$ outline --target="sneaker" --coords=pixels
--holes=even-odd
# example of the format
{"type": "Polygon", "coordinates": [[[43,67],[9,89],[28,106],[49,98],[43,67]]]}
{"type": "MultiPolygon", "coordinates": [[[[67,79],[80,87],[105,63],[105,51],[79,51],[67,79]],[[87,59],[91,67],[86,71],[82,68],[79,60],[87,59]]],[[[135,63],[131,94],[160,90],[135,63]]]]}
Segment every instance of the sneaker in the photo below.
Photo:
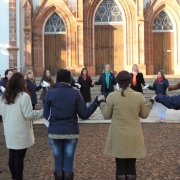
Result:
{"type": "Polygon", "coordinates": [[[165,119],[163,118],[162,117],[160,121],[161,123],[165,122],[165,119]]]}
{"type": "Polygon", "coordinates": [[[160,117],[157,121],[156,119],[156,122],[161,122],[161,118],[160,117]]]}

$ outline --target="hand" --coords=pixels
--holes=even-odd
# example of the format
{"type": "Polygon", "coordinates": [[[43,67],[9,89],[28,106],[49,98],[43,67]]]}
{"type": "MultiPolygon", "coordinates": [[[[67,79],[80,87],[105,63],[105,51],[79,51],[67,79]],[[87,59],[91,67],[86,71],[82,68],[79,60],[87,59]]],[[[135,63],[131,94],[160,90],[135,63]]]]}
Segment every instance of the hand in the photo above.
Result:
{"type": "Polygon", "coordinates": [[[155,97],[158,95],[154,95],[151,99],[155,101],[155,97]]]}
{"type": "Polygon", "coordinates": [[[97,81],[95,80],[91,81],[95,84],[97,81]]]}
{"type": "Polygon", "coordinates": [[[165,90],[168,91],[169,91],[169,87],[165,90]]]}
{"type": "Polygon", "coordinates": [[[102,95],[98,97],[98,101],[104,100],[105,102],[105,98],[104,95],[102,95]]]}

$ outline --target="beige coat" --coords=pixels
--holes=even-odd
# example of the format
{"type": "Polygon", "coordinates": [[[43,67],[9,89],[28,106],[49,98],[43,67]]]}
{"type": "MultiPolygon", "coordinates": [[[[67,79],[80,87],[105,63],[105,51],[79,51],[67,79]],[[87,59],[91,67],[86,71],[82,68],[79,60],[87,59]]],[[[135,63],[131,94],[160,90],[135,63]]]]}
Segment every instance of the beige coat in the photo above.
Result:
{"type": "Polygon", "coordinates": [[[121,96],[121,89],[117,91],[110,93],[107,99],[106,103],[101,103],[100,106],[101,111],[105,119],[113,118],[110,125],[107,139],[105,149],[105,154],[113,157],[120,158],[140,158],[146,156],[146,152],[142,130],[140,121],[139,117],[146,119],[152,107],[151,101],[146,104],[142,93],[136,92],[129,88],[127,88],[124,92],[126,97],[121,96]]]}
{"type": "Polygon", "coordinates": [[[38,111],[32,110],[31,100],[29,95],[25,93],[20,93],[17,97],[14,104],[9,105],[4,103],[4,99],[3,101],[1,96],[0,99],[0,115],[2,115],[4,129],[6,145],[8,149],[22,149],[27,148],[33,145],[34,143],[34,135],[32,125],[32,121],[30,120],[35,120],[43,117],[43,110],[38,111]]]}

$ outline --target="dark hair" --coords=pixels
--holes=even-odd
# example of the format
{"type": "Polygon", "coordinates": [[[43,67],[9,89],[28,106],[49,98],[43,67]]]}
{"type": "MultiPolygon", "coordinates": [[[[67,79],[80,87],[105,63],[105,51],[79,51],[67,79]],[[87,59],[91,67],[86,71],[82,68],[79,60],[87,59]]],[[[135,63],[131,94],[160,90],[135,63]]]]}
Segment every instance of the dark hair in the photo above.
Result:
{"type": "Polygon", "coordinates": [[[164,71],[163,70],[159,70],[158,73],[160,72],[161,74],[161,76],[164,80],[165,78],[164,71]]]}
{"type": "Polygon", "coordinates": [[[5,78],[8,78],[6,76],[6,74],[7,76],[9,71],[14,72],[10,69],[8,69],[6,70],[4,76],[5,74],[5,78]]]}
{"type": "Polygon", "coordinates": [[[48,82],[50,80],[53,84],[54,86],[54,82],[51,76],[51,74],[49,78],[47,77],[46,72],[47,71],[51,72],[47,69],[45,70],[44,70],[41,80],[42,83],[44,81],[48,82]]]}
{"type": "Polygon", "coordinates": [[[86,70],[87,74],[86,74],[88,77],[88,70],[85,68],[84,67],[81,71],[81,75],[83,75],[83,71],[86,70]]]}
{"type": "Polygon", "coordinates": [[[125,97],[124,93],[124,89],[125,91],[131,82],[132,80],[132,78],[129,72],[124,70],[120,72],[119,72],[116,77],[116,80],[120,87],[121,89],[122,87],[122,90],[121,95],[125,97]]]}
{"type": "Polygon", "coordinates": [[[23,74],[18,72],[17,72],[13,74],[10,80],[9,80],[7,85],[6,88],[5,92],[3,94],[2,98],[6,100],[6,104],[14,104],[16,98],[19,93],[26,92],[29,96],[29,93],[26,87],[26,86],[23,74]]]}

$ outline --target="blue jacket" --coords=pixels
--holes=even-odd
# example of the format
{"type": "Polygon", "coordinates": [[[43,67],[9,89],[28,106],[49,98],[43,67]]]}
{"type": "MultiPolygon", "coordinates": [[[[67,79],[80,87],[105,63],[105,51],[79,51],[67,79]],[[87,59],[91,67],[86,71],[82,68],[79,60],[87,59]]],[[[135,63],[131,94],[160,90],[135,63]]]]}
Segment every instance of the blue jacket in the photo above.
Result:
{"type": "Polygon", "coordinates": [[[98,106],[98,101],[96,100],[87,108],[85,103],[79,91],[65,84],[57,84],[56,88],[47,92],[44,103],[44,110],[43,114],[45,119],[49,119],[50,123],[49,125],[48,132],[50,134],[62,134],[60,135],[67,134],[79,134],[78,118],[77,113],[79,117],[83,119],[87,119],[90,115],[94,113],[94,112],[98,106]]]}
{"type": "Polygon", "coordinates": [[[179,110],[180,108],[180,95],[170,96],[166,95],[162,95],[158,94],[155,98],[156,101],[162,104],[168,108],[171,109],[179,110]]]}
{"type": "MultiPolygon", "coordinates": [[[[100,76],[99,80],[94,84],[99,85],[101,85],[101,92],[106,92],[106,86],[105,77],[106,79],[105,73],[102,73],[100,76]]],[[[109,92],[113,92],[114,90],[114,86],[112,86],[118,84],[116,82],[115,75],[112,73],[110,73],[109,79],[110,77],[109,84],[109,92]]]]}
{"type": "Polygon", "coordinates": [[[167,79],[163,79],[159,84],[157,80],[155,80],[153,86],[149,86],[148,89],[156,91],[155,92],[155,94],[159,94],[166,95],[166,90],[169,86],[169,83],[167,79]]]}
{"type": "Polygon", "coordinates": [[[5,78],[3,78],[0,82],[0,86],[3,86],[5,88],[8,82],[8,80],[6,76],[5,78]]]}
{"type": "Polygon", "coordinates": [[[27,87],[28,90],[31,96],[31,100],[32,104],[37,104],[37,96],[36,91],[39,91],[42,87],[40,84],[37,88],[35,81],[33,82],[32,82],[27,79],[25,79],[25,80],[27,87]]]}

